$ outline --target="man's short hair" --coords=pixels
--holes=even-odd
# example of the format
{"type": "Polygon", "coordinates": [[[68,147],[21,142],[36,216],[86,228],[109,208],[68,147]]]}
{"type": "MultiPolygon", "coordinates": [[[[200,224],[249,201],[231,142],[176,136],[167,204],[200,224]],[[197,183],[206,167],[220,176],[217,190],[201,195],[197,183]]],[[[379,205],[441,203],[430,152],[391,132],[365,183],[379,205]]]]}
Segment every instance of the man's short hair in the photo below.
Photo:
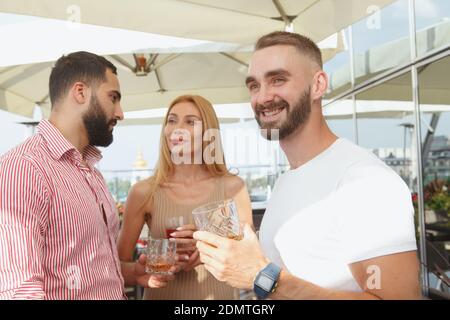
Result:
{"type": "Polygon", "coordinates": [[[269,34],[265,35],[258,40],[255,46],[255,51],[269,47],[277,45],[287,45],[292,46],[299,50],[300,53],[305,55],[311,59],[318,64],[320,68],[323,68],[322,55],[320,50],[318,46],[309,38],[305,36],[299,34],[287,32],[280,31],[276,31],[269,34]]]}
{"type": "Polygon", "coordinates": [[[49,95],[52,106],[67,94],[67,92],[75,82],[80,81],[85,83],[89,86],[95,86],[105,81],[106,81],[106,70],[109,69],[115,74],[117,74],[117,69],[113,64],[103,57],[95,54],[83,51],[71,53],[58,59],[52,69],[49,81],[49,95]]]}

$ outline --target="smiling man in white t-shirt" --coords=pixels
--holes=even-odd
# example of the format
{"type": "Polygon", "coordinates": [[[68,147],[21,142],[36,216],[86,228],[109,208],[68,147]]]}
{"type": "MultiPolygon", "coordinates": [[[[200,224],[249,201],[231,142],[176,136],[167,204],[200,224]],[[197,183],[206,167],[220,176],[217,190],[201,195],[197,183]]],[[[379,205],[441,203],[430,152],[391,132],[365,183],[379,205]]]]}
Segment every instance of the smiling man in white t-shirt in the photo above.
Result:
{"type": "Polygon", "coordinates": [[[301,35],[283,32],[275,32],[261,38],[257,43],[250,64],[246,83],[249,90],[255,117],[261,128],[269,130],[268,139],[278,139],[288,159],[291,169],[281,176],[276,184],[261,225],[259,242],[253,231],[247,226],[244,231],[244,239],[239,241],[222,238],[207,232],[196,232],[197,245],[206,268],[218,279],[238,288],[247,289],[253,288],[258,297],[276,299],[420,299],[419,273],[412,204],[409,190],[399,176],[371,153],[333,134],[327,125],[322,113],[321,101],[328,84],[327,76],[322,69],[321,53],[315,43],[301,35]]]}

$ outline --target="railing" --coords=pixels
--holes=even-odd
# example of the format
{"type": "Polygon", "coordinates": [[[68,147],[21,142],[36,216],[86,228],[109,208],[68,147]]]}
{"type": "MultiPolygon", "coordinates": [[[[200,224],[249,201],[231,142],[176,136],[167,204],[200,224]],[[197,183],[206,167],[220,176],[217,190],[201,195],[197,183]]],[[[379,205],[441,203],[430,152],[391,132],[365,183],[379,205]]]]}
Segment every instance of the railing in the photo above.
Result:
{"type": "MultiPolygon", "coordinates": [[[[230,166],[230,172],[239,176],[245,181],[249,192],[252,203],[258,203],[265,202],[269,198],[275,182],[279,175],[288,169],[288,165],[271,166],[267,165],[255,165],[251,166],[230,166]]],[[[153,174],[153,170],[145,169],[140,169],[138,170],[102,170],[102,173],[107,183],[109,189],[117,202],[125,202],[130,188],[133,184],[150,176],[153,174]]]]}

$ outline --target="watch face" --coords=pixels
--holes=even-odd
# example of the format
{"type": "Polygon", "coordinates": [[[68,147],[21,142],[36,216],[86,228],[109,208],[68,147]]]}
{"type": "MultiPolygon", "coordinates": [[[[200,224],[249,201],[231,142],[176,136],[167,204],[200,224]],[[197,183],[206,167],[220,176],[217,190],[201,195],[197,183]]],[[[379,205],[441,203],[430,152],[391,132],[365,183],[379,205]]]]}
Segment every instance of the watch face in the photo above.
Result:
{"type": "Polygon", "coordinates": [[[274,281],[266,276],[262,275],[257,279],[256,284],[264,290],[268,292],[270,292],[272,288],[274,281]]]}

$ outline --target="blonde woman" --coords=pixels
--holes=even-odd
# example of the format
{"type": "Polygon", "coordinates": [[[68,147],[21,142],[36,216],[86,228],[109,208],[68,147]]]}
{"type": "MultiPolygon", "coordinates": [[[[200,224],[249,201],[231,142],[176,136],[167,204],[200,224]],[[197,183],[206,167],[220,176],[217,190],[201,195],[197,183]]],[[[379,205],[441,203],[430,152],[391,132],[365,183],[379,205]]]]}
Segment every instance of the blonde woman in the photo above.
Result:
{"type": "Polygon", "coordinates": [[[184,216],[186,224],[171,235],[185,251],[181,256],[186,260],[181,265],[181,271],[176,274],[175,280],[168,282],[166,287],[154,289],[144,289],[144,299],[167,300],[238,299],[238,291],[215,279],[202,265],[192,237],[194,229],[191,211],[195,208],[207,203],[231,198],[235,200],[241,222],[253,225],[250,199],[243,180],[229,172],[225,164],[220,137],[216,135],[216,139],[210,139],[219,128],[218,119],[210,102],[199,96],[187,95],[178,97],[171,103],[164,121],[160,141],[159,159],[153,176],[137,183],[131,188],[125,208],[123,226],[119,237],[118,246],[119,256],[122,261],[131,261],[136,242],[144,225],[148,225],[152,238],[165,238],[165,222],[168,217],[184,216]]]}

